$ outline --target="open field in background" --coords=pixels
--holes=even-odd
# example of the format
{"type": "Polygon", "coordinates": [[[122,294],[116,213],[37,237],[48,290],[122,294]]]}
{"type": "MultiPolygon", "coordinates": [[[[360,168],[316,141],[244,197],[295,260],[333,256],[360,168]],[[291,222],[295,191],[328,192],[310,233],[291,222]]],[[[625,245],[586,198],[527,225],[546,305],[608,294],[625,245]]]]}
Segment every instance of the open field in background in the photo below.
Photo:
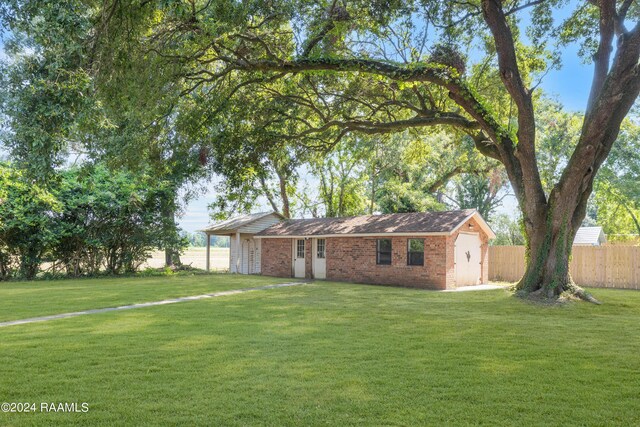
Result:
{"type": "MultiPolygon", "coordinates": [[[[186,265],[190,264],[195,268],[206,269],[206,248],[199,248],[189,247],[181,257],[181,261],[186,265]]],[[[211,248],[211,270],[229,270],[229,248],[211,248]]],[[[165,263],[164,252],[160,251],[156,251],[151,254],[153,256],[140,268],[144,269],[145,267],[158,268],[163,267],[165,263]]]]}
{"type": "MultiPolygon", "coordinates": [[[[459,293],[445,293],[410,289],[325,282],[175,304],[0,328],[0,400],[11,402],[88,402],[88,414],[0,413],[0,425],[312,425],[640,425],[640,401],[637,394],[640,383],[640,292],[593,288],[593,295],[605,303],[601,306],[579,303],[553,307],[526,304],[502,290],[459,293]]],[[[87,308],[103,304],[101,290],[116,286],[117,278],[52,282],[10,283],[0,285],[0,312],[5,318],[50,313],[49,305],[30,303],[57,291],[57,310],[67,311],[83,294],[87,308]],[[33,306],[18,313],[20,299],[33,306]]],[[[176,277],[133,278],[121,287],[135,290],[135,297],[122,295],[121,301],[154,300],[158,290],[190,286],[176,277]]],[[[205,275],[192,278],[209,291],[247,286],[236,281],[241,276],[205,275]]],[[[246,275],[252,286],[267,284],[269,279],[246,275]]],[[[200,294],[203,289],[187,289],[200,294]]]]}

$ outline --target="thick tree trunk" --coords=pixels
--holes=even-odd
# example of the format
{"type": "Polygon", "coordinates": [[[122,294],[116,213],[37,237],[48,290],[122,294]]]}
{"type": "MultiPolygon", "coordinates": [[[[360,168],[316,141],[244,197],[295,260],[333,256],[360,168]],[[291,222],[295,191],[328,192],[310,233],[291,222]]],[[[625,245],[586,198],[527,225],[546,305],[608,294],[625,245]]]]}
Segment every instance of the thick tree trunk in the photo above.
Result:
{"type": "MultiPolygon", "coordinates": [[[[166,233],[174,233],[176,229],[176,223],[175,219],[176,209],[174,195],[169,193],[164,201],[164,207],[162,213],[167,228],[166,233]]],[[[172,244],[168,244],[165,248],[165,267],[181,266],[182,265],[179,252],[175,250],[175,248],[172,244]]]]}
{"type": "Polygon", "coordinates": [[[165,251],[165,267],[178,267],[182,265],[181,259],[180,258],[180,254],[172,248],[166,248],[165,251]]]}
{"type": "Polygon", "coordinates": [[[571,288],[572,282],[569,272],[569,262],[573,237],[576,233],[566,221],[559,228],[555,227],[550,223],[540,226],[534,227],[531,231],[527,231],[526,254],[527,267],[524,276],[516,287],[527,294],[537,292],[548,298],[555,298],[571,288]]]}
{"type": "Polygon", "coordinates": [[[536,219],[525,219],[524,230],[526,238],[526,270],[521,280],[517,283],[516,288],[522,296],[533,296],[546,299],[556,299],[565,293],[597,304],[597,301],[573,282],[569,270],[569,265],[574,238],[577,230],[580,226],[586,214],[586,206],[591,190],[591,181],[582,192],[574,191],[565,196],[558,194],[557,189],[552,192],[543,216],[536,219]]]}

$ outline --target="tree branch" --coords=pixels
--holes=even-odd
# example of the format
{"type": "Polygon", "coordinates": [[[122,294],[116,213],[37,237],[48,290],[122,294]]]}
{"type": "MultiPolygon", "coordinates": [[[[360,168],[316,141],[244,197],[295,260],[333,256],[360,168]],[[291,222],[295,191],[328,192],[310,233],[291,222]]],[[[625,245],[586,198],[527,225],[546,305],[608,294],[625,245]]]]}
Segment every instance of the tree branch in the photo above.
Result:
{"type": "Polygon", "coordinates": [[[291,61],[257,60],[250,61],[244,59],[220,58],[227,62],[232,62],[234,67],[248,71],[279,72],[288,74],[309,71],[329,71],[370,73],[386,77],[392,80],[411,82],[426,82],[433,83],[450,91],[450,97],[478,122],[495,144],[500,145],[508,136],[506,130],[494,119],[490,113],[460,79],[452,76],[450,69],[439,64],[428,64],[424,63],[410,67],[402,67],[391,63],[364,59],[302,59],[291,61]]]}
{"type": "Polygon", "coordinates": [[[518,64],[513,36],[502,7],[502,2],[498,0],[483,0],[482,4],[484,18],[493,36],[495,42],[501,79],[505,87],[513,99],[518,111],[517,149],[512,154],[517,158],[519,165],[515,165],[517,159],[510,159],[509,163],[514,163],[513,168],[521,171],[522,175],[514,181],[505,158],[503,161],[512,182],[522,186],[521,190],[514,188],[520,200],[525,199],[529,201],[526,215],[540,219],[546,204],[546,197],[542,186],[535,153],[535,115],[530,91],[525,87],[518,64]]]}
{"type": "Polygon", "coordinates": [[[332,18],[333,11],[336,6],[337,0],[333,0],[332,4],[329,8],[327,19],[321,29],[308,40],[304,49],[301,55],[302,58],[308,57],[313,49],[329,32],[335,28],[335,24],[332,18]]]}
{"type": "Polygon", "coordinates": [[[519,124],[518,135],[518,144],[534,145],[535,141],[535,125],[533,104],[530,91],[526,88],[522,78],[516,56],[514,39],[499,0],[483,0],[482,4],[484,17],[494,38],[498,59],[499,70],[502,81],[515,103],[518,110],[518,120],[519,124]]]}
{"type": "Polygon", "coordinates": [[[580,139],[567,165],[559,182],[553,190],[558,194],[580,194],[590,190],[595,175],[608,155],[617,137],[622,122],[638,97],[640,90],[640,22],[632,31],[620,37],[617,50],[610,69],[605,78],[599,94],[595,100],[593,106],[585,116],[580,139]]]}
{"type": "Polygon", "coordinates": [[[463,172],[462,167],[460,166],[456,166],[451,170],[442,175],[427,187],[427,192],[432,194],[439,190],[443,186],[453,177],[463,172]]]}
{"type": "Polygon", "coordinates": [[[265,195],[272,208],[275,213],[280,214],[280,210],[274,198],[270,188],[269,188],[263,175],[259,174],[258,176],[263,192],[265,195]]]}
{"type": "Polygon", "coordinates": [[[624,23],[626,16],[631,5],[633,4],[634,0],[624,0],[618,11],[617,15],[616,24],[616,32],[618,36],[619,36],[627,32],[624,23]]]}
{"type": "Polygon", "coordinates": [[[277,71],[289,73],[296,73],[308,71],[327,71],[360,72],[370,73],[387,77],[393,80],[412,82],[430,82],[445,86],[451,79],[448,69],[438,64],[428,64],[424,63],[411,67],[402,67],[391,63],[365,59],[356,59],[304,58],[292,61],[280,60],[250,60],[220,56],[219,59],[228,63],[232,63],[239,69],[247,71],[277,71]]]}
{"type": "Polygon", "coordinates": [[[331,120],[318,127],[307,129],[295,135],[286,136],[287,139],[299,139],[310,135],[324,132],[334,128],[343,129],[349,132],[358,132],[368,134],[382,134],[389,133],[411,128],[444,125],[453,126],[465,130],[475,130],[480,127],[478,123],[467,119],[454,113],[440,113],[436,116],[430,117],[417,116],[409,119],[389,122],[378,122],[370,120],[349,120],[345,121],[337,120],[331,120]]]}
{"type": "Polygon", "coordinates": [[[594,64],[594,73],[589,97],[586,110],[586,116],[592,110],[601,91],[608,73],[609,69],[610,58],[613,51],[613,42],[615,31],[616,15],[615,4],[615,0],[599,0],[598,4],[600,11],[599,28],[600,36],[598,48],[593,58],[594,64]]]}

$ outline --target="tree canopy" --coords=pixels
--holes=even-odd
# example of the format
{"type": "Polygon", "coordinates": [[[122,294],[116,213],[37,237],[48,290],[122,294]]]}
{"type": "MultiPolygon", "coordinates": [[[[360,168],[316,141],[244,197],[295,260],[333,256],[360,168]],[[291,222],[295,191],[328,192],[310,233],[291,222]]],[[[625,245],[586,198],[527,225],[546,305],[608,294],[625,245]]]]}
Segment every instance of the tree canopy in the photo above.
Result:
{"type": "MultiPolygon", "coordinates": [[[[213,169],[239,179],[249,173],[259,178],[267,175],[266,159],[278,159],[276,169],[283,167],[283,158],[298,159],[295,148],[308,147],[327,153],[349,134],[380,135],[434,127],[471,140],[477,152],[501,164],[519,202],[528,250],[528,269],[518,287],[525,293],[537,292],[552,297],[566,291],[587,297],[571,280],[567,267],[574,235],[584,218],[597,174],[613,148],[623,122],[640,92],[640,28],[638,7],[634,1],[596,0],[587,2],[514,0],[434,1],[308,1],[300,0],[240,1],[106,1],[72,0],[66,10],[47,0],[13,1],[4,6],[4,17],[13,27],[30,35],[42,57],[50,54],[71,75],[88,76],[102,112],[119,108],[150,123],[161,117],[190,116],[189,136],[212,142],[213,169]],[[537,86],[549,70],[561,66],[562,46],[570,42],[579,43],[582,57],[593,64],[594,75],[585,112],[566,162],[554,164],[538,156],[542,135],[538,134],[541,98],[537,86]]],[[[29,132],[16,132],[15,143],[28,145],[37,140],[29,132]]],[[[50,126],[65,136],[70,128],[62,122],[50,126]]]]}

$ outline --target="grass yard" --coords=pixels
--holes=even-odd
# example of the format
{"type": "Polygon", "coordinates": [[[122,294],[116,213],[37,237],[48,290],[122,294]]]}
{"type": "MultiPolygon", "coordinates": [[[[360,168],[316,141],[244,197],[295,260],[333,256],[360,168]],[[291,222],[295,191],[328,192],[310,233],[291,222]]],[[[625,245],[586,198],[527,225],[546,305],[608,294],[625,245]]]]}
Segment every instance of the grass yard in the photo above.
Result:
{"type": "MultiPolygon", "coordinates": [[[[538,307],[516,300],[503,291],[442,293],[396,288],[319,282],[311,284],[157,307],[0,328],[0,402],[88,402],[90,412],[75,414],[51,413],[0,414],[0,425],[475,425],[640,425],[640,292],[593,289],[604,305],[574,304],[562,307],[538,307]]],[[[6,319],[49,313],[65,307],[64,294],[77,306],[74,293],[86,293],[86,305],[99,306],[105,300],[101,288],[117,288],[116,282],[105,280],[23,284],[43,294],[23,293],[23,305],[30,306],[38,294],[38,307],[20,308],[14,284],[0,286],[0,311],[6,319]],[[55,293],[53,308],[45,303],[48,293],[55,293]]],[[[128,283],[135,300],[152,300],[175,285],[174,278],[154,278],[128,283]]],[[[238,277],[217,275],[194,277],[194,293],[247,286],[238,277]]],[[[268,279],[251,277],[252,285],[274,283],[268,279]]],[[[116,292],[114,299],[124,300],[125,295],[116,292]]]]}
{"type": "Polygon", "coordinates": [[[186,274],[177,274],[172,276],[157,277],[123,277],[25,282],[16,282],[0,283],[0,322],[4,321],[105,307],[111,307],[128,304],[155,301],[172,298],[197,295],[232,289],[248,288],[263,285],[281,283],[288,280],[242,275],[216,274],[207,275],[203,274],[190,275],[186,274]]]}

